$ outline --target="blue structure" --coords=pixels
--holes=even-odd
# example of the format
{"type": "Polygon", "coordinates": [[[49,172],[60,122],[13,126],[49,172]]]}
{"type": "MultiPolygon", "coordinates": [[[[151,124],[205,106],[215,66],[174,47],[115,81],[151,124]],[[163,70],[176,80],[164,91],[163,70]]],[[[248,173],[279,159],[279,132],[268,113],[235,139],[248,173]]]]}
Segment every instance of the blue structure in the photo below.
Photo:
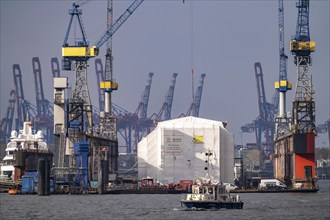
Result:
{"type": "Polygon", "coordinates": [[[81,157],[81,171],[82,169],[81,176],[81,182],[83,190],[83,191],[88,190],[88,151],[89,145],[87,141],[83,142],[80,142],[79,145],[79,153],[81,157]]]}

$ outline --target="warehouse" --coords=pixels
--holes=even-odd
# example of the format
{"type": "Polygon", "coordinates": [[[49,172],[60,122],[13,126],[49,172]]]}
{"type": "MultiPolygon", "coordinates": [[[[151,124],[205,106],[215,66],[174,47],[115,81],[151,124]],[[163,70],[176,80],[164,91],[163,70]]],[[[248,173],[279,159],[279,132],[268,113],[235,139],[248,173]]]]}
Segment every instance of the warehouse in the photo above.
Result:
{"type": "Polygon", "coordinates": [[[205,177],[208,169],[210,177],[215,181],[226,182],[234,182],[234,156],[233,135],[225,128],[226,124],[222,122],[189,116],[187,117],[160,122],[152,132],[141,140],[138,145],[138,175],[139,179],[150,177],[156,178],[159,182],[164,184],[171,183],[178,183],[182,180],[194,180],[199,177],[205,177]]]}

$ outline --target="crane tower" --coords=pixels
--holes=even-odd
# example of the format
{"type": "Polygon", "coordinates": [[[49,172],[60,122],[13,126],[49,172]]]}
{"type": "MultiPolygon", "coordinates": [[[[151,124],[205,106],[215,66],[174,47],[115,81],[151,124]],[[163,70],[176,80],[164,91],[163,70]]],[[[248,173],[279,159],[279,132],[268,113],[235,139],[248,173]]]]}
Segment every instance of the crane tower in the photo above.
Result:
{"type": "Polygon", "coordinates": [[[309,25],[309,0],[299,0],[296,5],[298,9],[298,17],[295,35],[290,43],[290,50],[294,57],[294,62],[297,67],[297,80],[292,109],[292,127],[290,132],[279,137],[275,141],[275,153],[274,158],[275,174],[275,178],[283,181],[289,186],[295,188],[312,189],[316,189],[315,152],[315,137],[316,133],[315,118],[315,103],[313,98],[314,92],[312,85],[312,78],[309,69],[311,65],[311,59],[310,54],[315,51],[315,42],[310,40],[309,25]]]}

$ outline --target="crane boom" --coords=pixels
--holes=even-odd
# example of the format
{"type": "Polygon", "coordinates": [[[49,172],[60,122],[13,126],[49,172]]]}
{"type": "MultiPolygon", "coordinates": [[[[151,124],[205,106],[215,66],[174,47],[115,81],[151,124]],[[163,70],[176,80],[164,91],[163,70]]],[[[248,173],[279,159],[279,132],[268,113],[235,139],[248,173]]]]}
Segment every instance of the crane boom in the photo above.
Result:
{"type": "MultiPolygon", "coordinates": [[[[103,71],[103,67],[101,59],[95,59],[95,71],[97,79],[97,84],[98,88],[100,84],[103,80],[104,81],[103,71]]],[[[99,109],[100,111],[104,111],[104,95],[105,91],[102,89],[98,89],[99,103],[99,109]]]]}
{"type": "Polygon", "coordinates": [[[6,111],[6,115],[0,122],[0,132],[1,136],[0,140],[3,139],[4,141],[8,138],[10,137],[10,133],[12,130],[12,126],[14,114],[15,108],[15,99],[16,93],[15,95],[15,90],[11,90],[10,95],[10,97],[8,101],[9,103],[6,111]]]}
{"type": "Polygon", "coordinates": [[[21,70],[19,64],[14,64],[13,67],[13,72],[14,82],[16,94],[16,112],[17,110],[15,125],[16,129],[18,129],[20,125],[22,125],[24,118],[25,117],[27,112],[25,107],[24,104],[25,100],[24,98],[24,94],[23,87],[21,70]]]}
{"type": "Polygon", "coordinates": [[[163,116],[163,120],[167,120],[171,119],[171,112],[173,100],[175,87],[176,82],[176,78],[178,74],[177,73],[173,73],[173,76],[172,83],[168,90],[167,94],[165,98],[165,101],[162,106],[158,114],[157,113],[156,121],[161,121],[163,116]]]}
{"type": "Polygon", "coordinates": [[[147,112],[149,100],[150,93],[152,81],[152,76],[153,78],[154,73],[150,72],[149,74],[149,78],[146,86],[141,97],[141,100],[134,114],[137,115],[142,119],[146,119],[147,117],[147,112]]]}
{"type": "Polygon", "coordinates": [[[60,72],[59,63],[57,57],[53,57],[52,59],[51,57],[51,68],[53,77],[60,77],[60,72]]]}
{"type": "Polygon", "coordinates": [[[144,0],[135,0],[127,9],[114,23],[111,27],[106,30],[106,31],[99,39],[94,45],[98,48],[100,48],[108,39],[112,37],[112,36],[120,27],[141,4],[144,0]]]}
{"type": "Polygon", "coordinates": [[[43,88],[42,78],[40,61],[38,57],[33,57],[32,59],[32,63],[34,76],[35,84],[36,98],[37,114],[41,116],[42,115],[47,115],[46,110],[47,112],[47,107],[45,101],[44,93],[43,88]]]}
{"type": "Polygon", "coordinates": [[[284,7],[283,0],[279,0],[279,6],[278,11],[279,9],[278,16],[278,25],[279,31],[278,29],[279,35],[279,54],[280,58],[279,75],[279,80],[287,80],[287,61],[288,57],[285,53],[284,40],[284,7]]]}
{"type": "Polygon", "coordinates": [[[202,95],[204,80],[206,74],[201,74],[200,84],[197,88],[195,94],[194,99],[191,105],[186,114],[186,116],[190,115],[195,117],[199,117],[199,111],[202,95]]]}

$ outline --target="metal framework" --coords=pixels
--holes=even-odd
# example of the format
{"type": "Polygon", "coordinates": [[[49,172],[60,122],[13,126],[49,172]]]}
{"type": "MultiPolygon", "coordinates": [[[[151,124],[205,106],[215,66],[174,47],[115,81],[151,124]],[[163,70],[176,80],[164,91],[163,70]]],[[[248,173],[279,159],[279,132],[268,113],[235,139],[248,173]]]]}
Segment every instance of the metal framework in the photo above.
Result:
{"type": "MultiPolygon", "coordinates": [[[[286,111],[286,91],[292,88],[290,87],[285,86],[278,88],[275,92],[275,99],[273,103],[275,108],[277,112],[275,119],[275,139],[290,132],[291,128],[291,118],[287,116],[286,111]],[[285,109],[282,109],[282,113],[278,106],[285,109]],[[279,96],[281,96],[281,100],[279,100],[279,96]]],[[[279,43],[279,83],[286,81],[287,83],[287,61],[288,57],[285,53],[284,40],[284,7],[283,0],[278,0],[278,21],[279,43]]],[[[286,83],[291,86],[291,82],[290,84],[286,83]]]]}
{"type": "Polygon", "coordinates": [[[171,112],[174,95],[176,81],[177,73],[173,73],[173,77],[171,86],[169,88],[166,96],[165,97],[165,101],[162,106],[158,113],[159,114],[154,114],[156,118],[155,117],[156,122],[167,120],[171,119],[171,112]]]}
{"type": "Polygon", "coordinates": [[[49,100],[45,99],[43,87],[43,86],[40,61],[38,57],[33,57],[32,59],[32,63],[34,76],[36,99],[37,114],[34,118],[34,125],[37,130],[43,130],[46,136],[47,142],[52,144],[53,140],[53,122],[54,124],[53,115],[53,108],[49,100]]]}
{"type": "Polygon", "coordinates": [[[15,109],[16,95],[15,90],[11,90],[10,93],[10,97],[8,101],[8,106],[6,111],[6,115],[0,122],[0,140],[4,142],[10,137],[10,134],[12,130],[12,127],[15,109]]]}
{"type": "Polygon", "coordinates": [[[298,16],[296,30],[296,34],[291,42],[290,47],[291,51],[294,56],[294,61],[297,67],[297,83],[295,88],[295,92],[293,104],[293,109],[292,113],[293,121],[293,133],[305,133],[312,132],[316,133],[315,118],[315,104],[313,96],[314,92],[312,82],[312,76],[310,73],[309,68],[311,65],[311,60],[310,53],[315,51],[315,42],[311,41],[310,42],[309,22],[309,0],[299,0],[296,6],[298,9],[298,16]]]}
{"type": "Polygon", "coordinates": [[[193,101],[190,106],[186,113],[187,114],[183,114],[183,113],[178,117],[190,116],[199,117],[199,111],[202,98],[202,94],[203,90],[204,80],[206,76],[206,74],[201,74],[201,79],[200,77],[199,85],[196,90],[195,93],[193,101]]]}

